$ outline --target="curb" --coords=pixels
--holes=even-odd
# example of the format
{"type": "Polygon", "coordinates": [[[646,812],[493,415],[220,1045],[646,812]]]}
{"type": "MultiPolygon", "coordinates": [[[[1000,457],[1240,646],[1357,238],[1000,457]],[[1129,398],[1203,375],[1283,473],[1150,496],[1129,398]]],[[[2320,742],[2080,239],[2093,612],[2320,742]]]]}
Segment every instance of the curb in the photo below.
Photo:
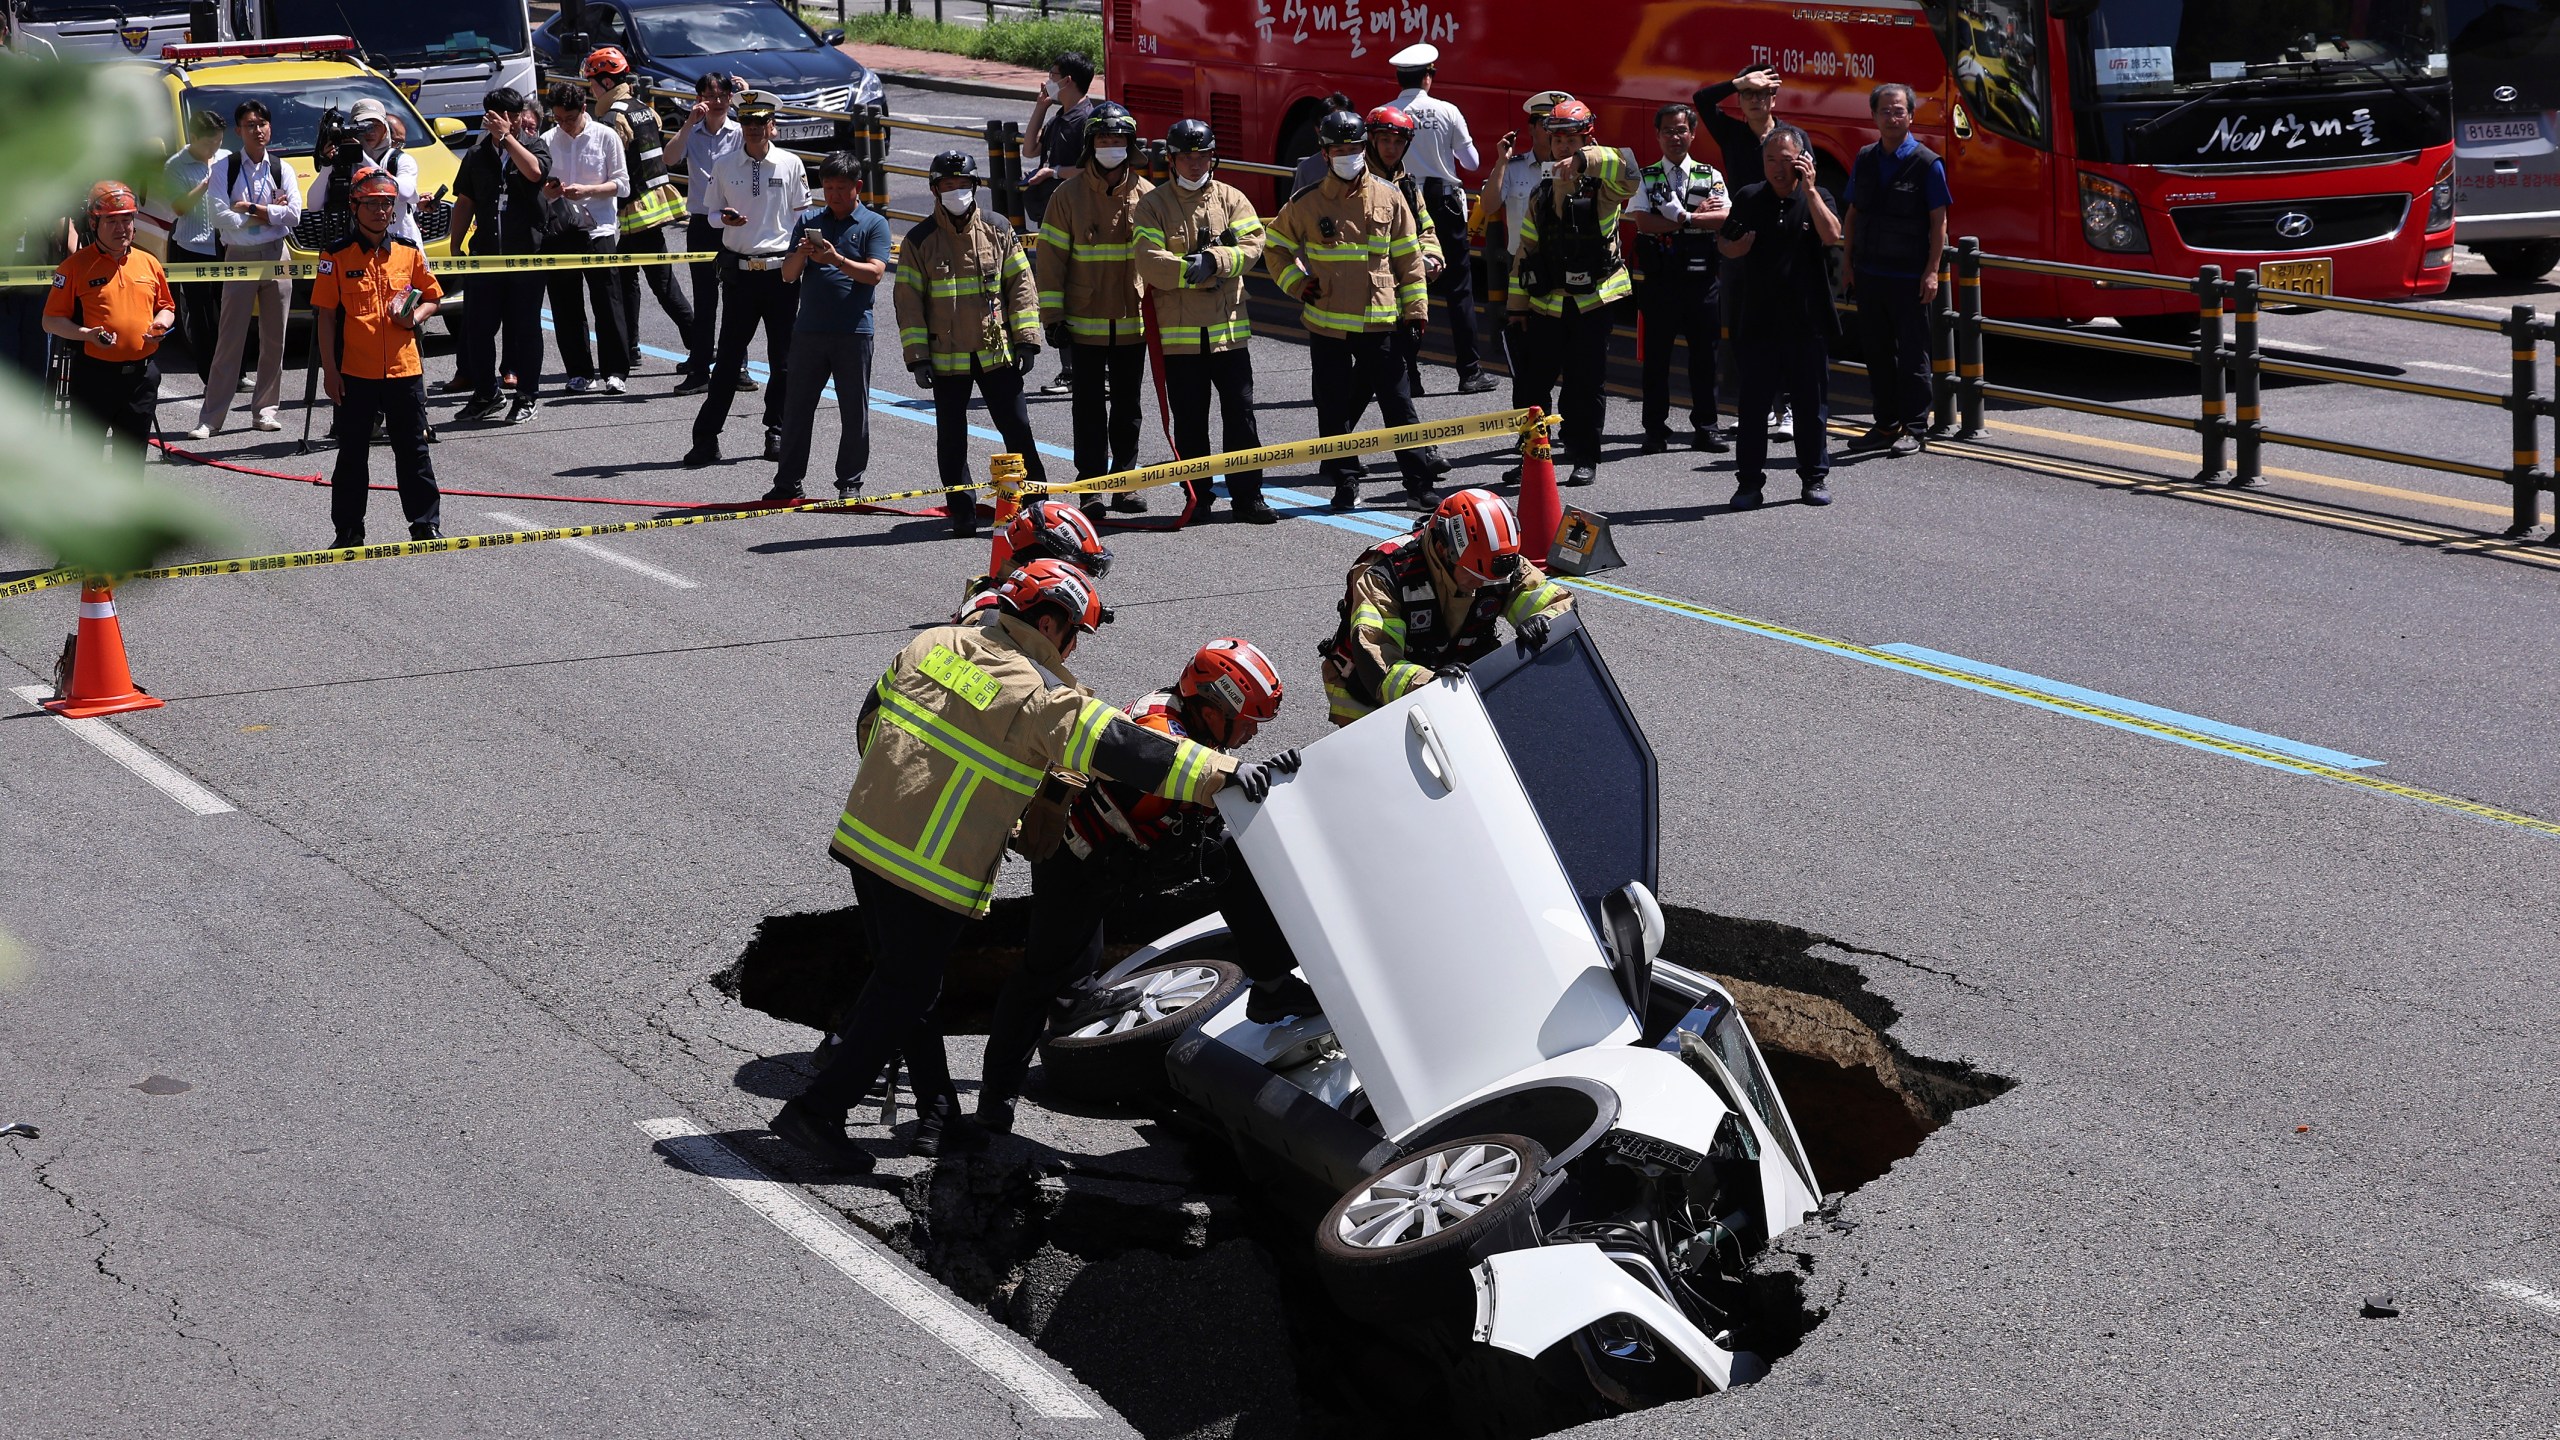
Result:
{"type": "Polygon", "coordinates": [[[884,83],[914,88],[995,99],[1008,99],[1028,104],[1028,98],[1019,87],[1000,86],[991,82],[913,72],[874,70],[884,83]]]}

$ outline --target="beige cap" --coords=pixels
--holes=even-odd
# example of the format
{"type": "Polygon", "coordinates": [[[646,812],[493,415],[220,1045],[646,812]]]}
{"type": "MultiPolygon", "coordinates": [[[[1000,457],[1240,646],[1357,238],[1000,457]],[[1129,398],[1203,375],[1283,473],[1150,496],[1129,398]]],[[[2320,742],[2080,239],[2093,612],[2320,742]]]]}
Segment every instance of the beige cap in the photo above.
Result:
{"type": "Polygon", "coordinates": [[[1524,104],[1524,112],[1534,117],[1542,117],[1558,104],[1575,98],[1568,92],[1560,90],[1546,90],[1531,96],[1524,104]]]}
{"type": "Polygon", "coordinates": [[[357,127],[369,123],[381,123],[388,127],[389,118],[386,106],[380,100],[370,97],[357,99],[349,111],[349,122],[357,127]]]}

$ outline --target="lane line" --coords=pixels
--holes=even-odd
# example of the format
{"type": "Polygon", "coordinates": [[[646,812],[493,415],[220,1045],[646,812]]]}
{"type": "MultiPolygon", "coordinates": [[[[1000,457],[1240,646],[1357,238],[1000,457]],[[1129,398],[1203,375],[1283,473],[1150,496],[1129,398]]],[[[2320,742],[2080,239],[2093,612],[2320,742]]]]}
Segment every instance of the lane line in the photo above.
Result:
{"type": "Polygon", "coordinates": [[[1100,1412],[1031,1356],[1012,1335],[918,1278],[902,1261],[825,1214],[796,1191],[688,1119],[673,1117],[634,1122],[669,1154],[714,1183],[892,1309],[1013,1392],[1036,1414],[1051,1419],[1101,1419],[1100,1412]]]}
{"type": "MultiPolygon", "coordinates": [[[[676,589],[699,589],[699,582],[646,563],[590,540],[579,538],[570,538],[551,542],[618,566],[676,589]]],[[[507,512],[482,512],[489,518],[521,530],[544,528],[529,519],[507,512]]]]}
{"type": "Polygon", "coordinates": [[[2505,1298],[2548,1316],[2560,1317],[2560,1298],[2523,1283],[2511,1280],[2493,1280],[2480,1283],[2478,1288],[2484,1292],[2505,1298]]]}
{"type": "MultiPolygon", "coordinates": [[[[105,718],[73,719],[54,714],[53,718],[74,734],[199,817],[235,812],[235,807],[224,798],[187,775],[138,742],[109,725],[105,718]]],[[[12,687],[12,693],[33,706],[53,693],[46,686],[29,685],[12,687]]]]}
{"type": "Polygon", "coordinates": [[[2489,369],[2457,363],[2425,360],[2409,360],[2404,362],[2409,367],[2451,372],[2508,381],[2512,376],[2489,369]]]}

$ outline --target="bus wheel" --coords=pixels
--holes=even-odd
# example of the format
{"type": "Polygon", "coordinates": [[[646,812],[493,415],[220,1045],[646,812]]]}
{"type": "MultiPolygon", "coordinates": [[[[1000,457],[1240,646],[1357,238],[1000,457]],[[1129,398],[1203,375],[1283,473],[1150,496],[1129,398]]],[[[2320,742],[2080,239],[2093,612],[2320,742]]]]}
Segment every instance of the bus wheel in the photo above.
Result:
{"type": "Polygon", "coordinates": [[[2530,240],[2486,243],[2471,247],[2484,258],[2498,277],[2513,283],[2529,283],[2541,279],[2560,264],[2560,240],[2530,240]]]}

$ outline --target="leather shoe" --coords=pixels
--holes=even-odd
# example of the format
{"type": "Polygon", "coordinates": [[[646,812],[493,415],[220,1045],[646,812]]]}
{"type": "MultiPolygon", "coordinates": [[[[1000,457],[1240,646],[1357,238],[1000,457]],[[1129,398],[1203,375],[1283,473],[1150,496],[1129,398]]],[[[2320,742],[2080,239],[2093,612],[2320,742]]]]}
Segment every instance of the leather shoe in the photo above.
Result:
{"type": "Polygon", "coordinates": [[[1358,484],[1353,481],[1342,481],[1335,484],[1327,509],[1337,512],[1347,511],[1356,507],[1358,503],[1358,484]]]}
{"type": "Polygon", "coordinates": [[[918,1125],[909,1150],[914,1154],[938,1157],[943,1155],[972,1153],[985,1150],[991,1138],[985,1128],[966,1116],[936,1107],[927,1110],[918,1125]]]}
{"type": "Polygon", "coordinates": [[[1814,479],[1804,483],[1802,491],[1803,502],[1809,505],[1824,506],[1831,504],[1833,498],[1827,486],[1827,482],[1822,479],[1814,479]]]}
{"type": "Polygon", "coordinates": [[[361,531],[348,531],[340,530],[334,535],[329,547],[333,549],[359,548],[365,545],[365,539],[361,531]]]}
{"type": "Polygon", "coordinates": [[[949,521],[950,532],[954,537],[967,538],[978,534],[979,527],[974,508],[963,504],[950,514],[949,521]]]}
{"type": "Polygon", "coordinates": [[[1277,523],[1280,517],[1266,502],[1257,499],[1233,505],[1233,515],[1235,519],[1249,524],[1266,525],[1277,523]]]}
{"type": "Polygon", "coordinates": [[[1660,431],[1648,431],[1645,435],[1640,448],[1640,454],[1649,456],[1668,452],[1670,438],[1668,432],[1660,431]]]}
{"type": "Polygon", "coordinates": [[[1760,482],[1743,482],[1738,484],[1730,503],[1730,507],[1737,510],[1748,510],[1760,508],[1765,503],[1763,487],[1760,482]]]}
{"type": "Polygon", "coordinates": [[[1426,486],[1406,490],[1404,498],[1406,508],[1412,512],[1427,514],[1434,512],[1441,502],[1441,497],[1436,490],[1426,486]]]}
{"type": "Polygon", "coordinates": [[[1567,477],[1561,482],[1566,486],[1586,486],[1596,482],[1596,466],[1585,463],[1572,466],[1567,477]]]}
{"type": "Polygon", "coordinates": [[[682,463],[687,466],[695,467],[721,463],[721,455],[717,443],[695,443],[682,458],[682,463]]]}
{"type": "Polygon", "coordinates": [[[1079,510],[1098,530],[1108,517],[1109,507],[1101,497],[1088,494],[1086,498],[1079,502],[1079,510]]]}
{"type": "Polygon", "coordinates": [[[758,392],[761,388],[758,382],[742,374],[732,386],[732,392],[741,394],[758,392]]]}
{"type": "Polygon", "coordinates": [[[1854,453],[1864,453],[1890,449],[1904,431],[1899,424],[1888,422],[1879,422],[1843,446],[1844,450],[1854,453]]]}
{"type": "Polygon", "coordinates": [[[779,430],[769,429],[765,431],[762,459],[771,462],[779,462],[782,457],[782,436],[779,430]]]}
{"type": "Polygon", "coordinates": [[[711,382],[708,376],[687,374],[671,391],[672,395],[681,397],[705,393],[711,388],[711,382]]]}
{"type": "Polygon", "coordinates": [[[776,1136],[833,1171],[858,1175],[869,1174],[876,1168],[876,1159],[855,1145],[843,1131],[844,1115],[824,1115],[795,1098],[784,1105],[770,1125],[776,1136]]]}
{"type": "Polygon", "coordinates": [[[760,498],[767,503],[799,503],[806,500],[806,496],[801,486],[795,483],[788,484],[778,481],[760,498]]]}
{"type": "Polygon", "coordinates": [[[410,541],[434,540],[443,538],[440,528],[434,524],[411,524],[408,532],[410,541]]]}
{"type": "Polygon", "coordinates": [[[1498,383],[1493,377],[1480,371],[1461,380],[1456,388],[1456,394],[1469,395],[1487,393],[1498,389],[1498,383]]]}
{"type": "Polygon", "coordinates": [[[981,1092],[973,1117],[976,1127],[989,1136],[1012,1134],[1016,1123],[1015,1104],[1009,1100],[991,1097],[981,1092]]]}
{"type": "Polygon", "coordinates": [[[1722,454],[1731,451],[1731,444],[1726,432],[1717,427],[1709,426],[1693,431],[1691,444],[1694,451],[1722,454]]]}
{"type": "Polygon", "coordinates": [[[1133,491],[1114,494],[1109,502],[1109,509],[1116,512],[1134,514],[1147,513],[1148,503],[1142,494],[1133,491]]]}

